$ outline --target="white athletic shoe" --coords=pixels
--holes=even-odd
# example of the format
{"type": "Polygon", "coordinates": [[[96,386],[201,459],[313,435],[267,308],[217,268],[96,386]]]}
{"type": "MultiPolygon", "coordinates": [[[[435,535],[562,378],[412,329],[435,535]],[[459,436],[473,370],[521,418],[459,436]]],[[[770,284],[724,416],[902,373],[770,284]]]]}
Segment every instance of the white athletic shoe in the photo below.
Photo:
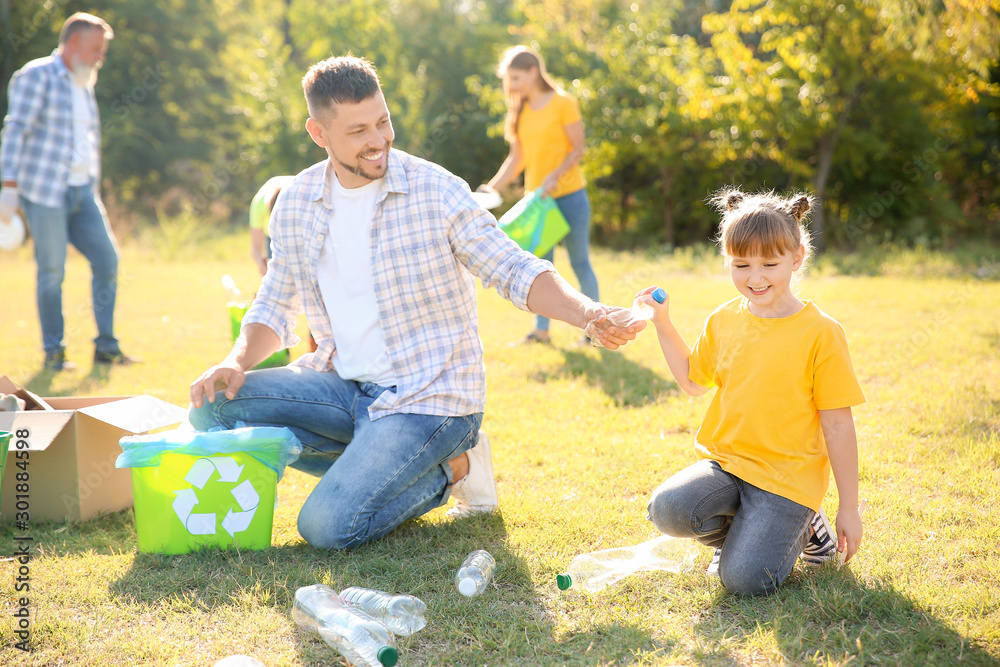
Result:
{"type": "Polygon", "coordinates": [[[721,579],[721,575],[719,573],[719,569],[721,561],[722,549],[720,548],[714,551],[712,560],[706,570],[706,574],[712,577],[721,579]]]}
{"type": "Polygon", "coordinates": [[[456,504],[446,512],[446,516],[454,518],[470,516],[496,510],[499,504],[498,491],[493,470],[491,449],[487,435],[480,430],[478,444],[467,452],[469,463],[469,472],[464,478],[454,484],[451,494],[456,500],[456,504]]]}

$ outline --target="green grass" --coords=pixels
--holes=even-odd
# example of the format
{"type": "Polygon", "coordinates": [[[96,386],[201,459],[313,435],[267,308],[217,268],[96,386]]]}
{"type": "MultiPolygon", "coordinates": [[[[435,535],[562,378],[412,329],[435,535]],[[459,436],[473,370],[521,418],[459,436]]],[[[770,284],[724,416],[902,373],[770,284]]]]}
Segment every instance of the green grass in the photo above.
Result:
{"type": "MultiPolygon", "coordinates": [[[[643,541],[656,535],[644,514],[650,492],[666,477],[693,461],[691,442],[709,400],[680,394],[648,332],[619,353],[576,347],[579,332],[556,323],[553,347],[507,347],[529,329],[532,319],[489,292],[480,293],[480,334],[486,347],[489,397],[484,427],[491,435],[502,504],[501,514],[451,522],[438,509],[374,543],[346,553],[321,553],[305,545],[295,530],[296,513],[315,480],[291,469],[281,483],[270,549],[163,556],[137,553],[132,510],[81,523],[34,525],[31,531],[39,546],[31,564],[33,653],[13,649],[14,561],[0,561],[0,665],[209,665],[232,653],[248,653],[270,666],[338,664],[326,644],[298,632],[288,614],[296,587],[317,582],[375,587],[418,595],[429,605],[427,628],[399,641],[403,665],[1000,665],[1000,527],[1000,285],[991,249],[952,253],[880,248],[859,255],[822,257],[801,291],[842,322],[869,402],[855,411],[860,442],[862,495],[869,499],[865,543],[848,569],[809,574],[797,569],[777,595],[764,599],[735,599],[702,572],[711,555],[706,547],[691,574],[643,573],[593,596],[557,590],[554,577],[580,552],[643,541]],[[464,555],[476,548],[488,548],[501,567],[486,595],[464,600],[451,581],[464,555]]],[[[81,369],[56,375],[42,373],[30,251],[0,255],[0,282],[5,289],[0,372],[43,395],[147,393],[184,406],[190,381],[229,350],[229,322],[221,276],[229,272],[246,293],[257,287],[244,234],[210,235],[188,220],[140,235],[123,247],[118,330],[126,351],[146,359],[141,366],[93,371],[88,268],[72,253],[65,290],[68,350],[81,369]]],[[[625,304],[640,287],[656,282],[671,291],[674,319],[690,342],[711,309],[735,293],[710,251],[677,250],[677,254],[594,252],[605,301],[625,304]]],[[[12,554],[14,532],[0,525],[0,554],[12,554]]],[[[832,516],[838,502],[833,488],[825,504],[832,516]]],[[[556,265],[571,276],[561,250],[556,265]]]]}

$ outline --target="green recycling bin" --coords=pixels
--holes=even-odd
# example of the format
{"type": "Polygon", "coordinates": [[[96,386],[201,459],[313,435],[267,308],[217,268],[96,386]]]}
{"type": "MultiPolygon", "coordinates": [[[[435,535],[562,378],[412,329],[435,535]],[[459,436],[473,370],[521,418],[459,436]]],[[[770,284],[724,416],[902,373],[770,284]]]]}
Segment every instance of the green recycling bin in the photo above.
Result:
{"type": "Polygon", "coordinates": [[[159,466],[132,468],[135,521],[139,551],[146,553],[180,554],[206,548],[226,549],[231,547],[258,550],[270,547],[277,480],[276,472],[241,451],[224,455],[202,456],[169,453],[164,454],[159,466]]]}
{"type": "Polygon", "coordinates": [[[203,431],[177,430],[139,436],[129,436],[119,440],[123,451],[114,464],[119,468],[131,468],[135,521],[139,551],[147,553],[181,554],[203,549],[264,549],[270,546],[277,485],[287,465],[297,459],[301,451],[301,444],[291,431],[284,427],[243,427],[230,430],[203,431]]]}
{"type": "Polygon", "coordinates": [[[9,446],[9,443],[12,437],[12,432],[0,431],[0,488],[2,488],[9,446]]]}

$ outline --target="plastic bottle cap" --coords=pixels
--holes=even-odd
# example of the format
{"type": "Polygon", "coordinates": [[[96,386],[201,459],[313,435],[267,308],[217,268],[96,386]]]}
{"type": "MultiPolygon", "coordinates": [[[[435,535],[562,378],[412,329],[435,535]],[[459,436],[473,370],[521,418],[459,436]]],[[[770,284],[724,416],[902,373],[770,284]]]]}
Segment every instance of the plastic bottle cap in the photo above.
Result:
{"type": "Polygon", "coordinates": [[[464,578],[459,583],[459,591],[466,596],[473,596],[477,591],[477,586],[475,580],[471,578],[464,578]]]}
{"type": "Polygon", "coordinates": [[[557,575],[557,585],[560,590],[566,590],[572,587],[572,576],[568,573],[567,573],[557,575]]]}
{"type": "Polygon", "coordinates": [[[651,294],[652,298],[659,303],[663,303],[667,296],[666,292],[661,288],[657,287],[651,294]]]}
{"type": "Polygon", "coordinates": [[[394,647],[388,646],[382,646],[377,653],[377,657],[380,663],[386,667],[392,667],[398,663],[398,652],[394,647]]]}

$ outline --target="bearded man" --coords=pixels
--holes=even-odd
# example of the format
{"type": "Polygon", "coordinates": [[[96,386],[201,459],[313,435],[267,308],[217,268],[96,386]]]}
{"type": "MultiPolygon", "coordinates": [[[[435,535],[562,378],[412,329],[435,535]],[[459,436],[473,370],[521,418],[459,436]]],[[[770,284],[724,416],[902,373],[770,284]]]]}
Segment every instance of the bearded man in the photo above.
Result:
{"type": "Polygon", "coordinates": [[[61,30],[58,47],[50,56],[30,61],[12,76],[8,91],[9,104],[0,144],[0,224],[8,224],[19,207],[32,236],[37,267],[37,301],[41,326],[45,371],[63,371],[74,367],[65,354],[62,292],[68,244],[72,243],[90,263],[92,274],[92,298],[96,329],[94,364],[129,364],[137,360],[123,354],[114,333],[114,312],[117,290],[118,250],[100,195],[100,122],[94,87],[114,30],[102,19],[91,14],[77,13],[67,18],[61,30]]]}

